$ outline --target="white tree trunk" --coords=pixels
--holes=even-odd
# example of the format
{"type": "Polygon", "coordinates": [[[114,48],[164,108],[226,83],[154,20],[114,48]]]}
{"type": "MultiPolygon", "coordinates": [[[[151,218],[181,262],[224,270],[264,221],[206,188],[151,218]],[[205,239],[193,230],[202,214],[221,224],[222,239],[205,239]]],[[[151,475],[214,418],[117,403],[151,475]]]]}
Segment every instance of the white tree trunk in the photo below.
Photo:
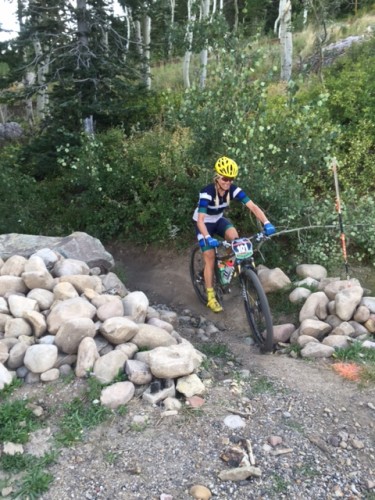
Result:
{"type": "Polygon", "coordinates": [[[135,38],[136,46],[138,53],[142,58],[143,55],[143,51],[142,36],[141,23],[139,20],[135,20],[134,24],[135,32],[135,38]]]}
{"type": "Polygon", "coordinates": [[[45,75],[47,74],[48,70],[49,59],[48,55],[46,61],[43,60],[43,52],[42,47],[38,39],[34,39],[34,49],[37,62],[38,60],[37,79],[37,84],[38,86],[36,104],[36,118],[40,120],[44,119],[46,111],[48,104],[48,96],[47,87],[45,83],[46,79],[45,75]]]}
{"type": "Polygon", "coordinates": [[[147,89],[151,90],[151,78],[150,55],[151,31],[151,16],[145,15],[143,22],[143,31],[144,35],[143,39],[144,43],[144,79],[147,89]]]}
{"type": "MultiPolygon", "coordinates": [[[[175,18],[175,10],[176,4],[175,0],[170,0],[171,17],[170,18],[170,28],[172,32],[172,30],[174,26],[175,18]]],[[[170,32],[168,39],[168,58],[170,58],[172,54],[173,47],[172,44],[171,34],[170,32]]]]}
{"type": "MultiPolygon", "coordinates": [[[[208,51],[208,38],[205,41],[205,46],[202,50],[200,54],[201,65],[200,78],[200,88],[204,88],[205,86],[207,74],[208,51]]],[[[202,20],[205,21],[207,20],[209,16],[210,4],[210,0],[201,0],[201,8],[202,20]]]]}
{"type": "Polygon", "coordinates": [[[187,7],[188,13],[187,24],[186,28],[185,39],[187,46],[184,57],[183,64],[183,80],[185,88],[190,88],[190,65],[192,53],[193,31],[193,26],[195,21],[195,17],[191,11],[193,3],[193,0],[188,0],[187,7]]]}
{"type": "Polygon", "coordinates": [[[281,67],[280,78],[285,81],[289,81],[291,77],[292,67],[293,45],[291,26],[291,18],[292,8],[290,0],[280,0],[279,5],[279,15],[275,22],[274,30],[277,32],[280,40],[281,56],[281,67]]]}

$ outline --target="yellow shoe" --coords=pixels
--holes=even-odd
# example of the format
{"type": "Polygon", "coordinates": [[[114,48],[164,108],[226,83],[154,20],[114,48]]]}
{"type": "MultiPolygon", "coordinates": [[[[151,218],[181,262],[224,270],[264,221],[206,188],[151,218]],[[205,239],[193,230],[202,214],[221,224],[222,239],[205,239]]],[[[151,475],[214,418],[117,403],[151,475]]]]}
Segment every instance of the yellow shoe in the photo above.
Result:
{"type": "Polygon", "coordinates": [[[209,299],[207,303],[207,307],[211,309],[211,310],[216,313],[224,311],[223,310],[222,306],[221,306],[215,297],[213,297],[209,299]]]}

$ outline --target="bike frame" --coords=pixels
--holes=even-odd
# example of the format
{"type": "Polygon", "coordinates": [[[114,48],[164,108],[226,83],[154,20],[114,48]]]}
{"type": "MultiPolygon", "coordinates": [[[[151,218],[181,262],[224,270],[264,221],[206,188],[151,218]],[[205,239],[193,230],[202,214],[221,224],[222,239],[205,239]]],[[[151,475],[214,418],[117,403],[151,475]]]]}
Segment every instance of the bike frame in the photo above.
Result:
{"type": "MultiPolygon", "coordinates": [[[[243,294],[246,295],[246,291],[244,289],[242,274],[243,269],[250,268],[256,272],[255,261],[253,256],[243,260],[238,260],[234,252],[233,251],[227,255],[221,256],[218,255],[218,248],[223,247],[227,249],[232,248],[232,242],[225,241],[221,241],[219,247],[215,247],[215,274],[217,278],[218,285],[224,295],[229,289],[234,276],[238,276],[243,294]],[[234,265],[235,267],[235,271],[232,275],[231,281],[227,284],[220,283],[219,266],[219,262],[224,262],[231,258],[235,259],[234,265]]],[[[254,240],[257,242],[261,242],[267,238],[263,232],[260,232],[248,238],[250,241],[254,240]]]]}

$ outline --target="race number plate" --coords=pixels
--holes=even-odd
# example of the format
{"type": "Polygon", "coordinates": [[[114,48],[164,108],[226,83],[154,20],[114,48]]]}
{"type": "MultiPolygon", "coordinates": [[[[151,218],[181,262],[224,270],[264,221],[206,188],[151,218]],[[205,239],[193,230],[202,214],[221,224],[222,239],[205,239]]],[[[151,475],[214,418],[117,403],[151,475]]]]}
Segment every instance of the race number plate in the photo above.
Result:
{"type": "Polygon", "coordinates": [[[251,241],[247,238],[241,238],[233,241],[232,246],[233,251],[235,254],[237,260],[243,260],[252,257],[253,253],[253,246],[251,241]]]}

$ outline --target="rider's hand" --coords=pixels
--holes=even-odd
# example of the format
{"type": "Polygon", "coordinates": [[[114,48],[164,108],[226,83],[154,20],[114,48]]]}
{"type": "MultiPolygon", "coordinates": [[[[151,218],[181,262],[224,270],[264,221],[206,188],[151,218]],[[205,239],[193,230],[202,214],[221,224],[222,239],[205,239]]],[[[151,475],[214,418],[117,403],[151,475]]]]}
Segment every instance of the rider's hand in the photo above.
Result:
{"type": "Polygon", "coordinates": [[[206,244],[212,247],[218,247],[219,245],[219,241],[216,239],[210,236],[206,238],[205,237],[206,244]]]}
{"type": "Polygon", "coordinates": [[[276,233],[276,229],[275,228],[270,222],[266,222],[264,225],[264,232],[266,236],[271,236],[271,235],[276,233]]]}

